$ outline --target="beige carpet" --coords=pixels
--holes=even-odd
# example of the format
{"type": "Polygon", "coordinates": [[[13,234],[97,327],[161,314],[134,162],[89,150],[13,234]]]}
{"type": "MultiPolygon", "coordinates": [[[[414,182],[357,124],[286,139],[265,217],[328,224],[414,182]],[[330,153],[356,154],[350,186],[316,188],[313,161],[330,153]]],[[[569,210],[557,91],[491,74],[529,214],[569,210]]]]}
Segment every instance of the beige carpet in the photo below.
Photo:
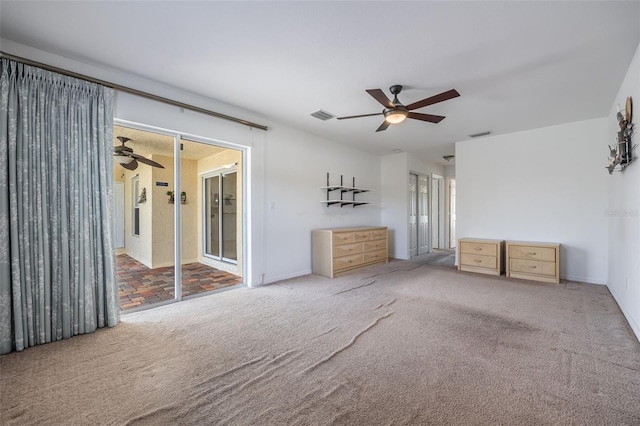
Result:
{"type": "Polygon", "coordinates": [[[256,289],[238,289],[126,316],[118,327],[0,357],[0,403],[2,424],[201,425],[443,425],[640,425],[640,347],[606,287],[573,283],[554,285],[476,275],[410,261],[394,261],[332,280],[317,276],[307,276],[256,289]]]}

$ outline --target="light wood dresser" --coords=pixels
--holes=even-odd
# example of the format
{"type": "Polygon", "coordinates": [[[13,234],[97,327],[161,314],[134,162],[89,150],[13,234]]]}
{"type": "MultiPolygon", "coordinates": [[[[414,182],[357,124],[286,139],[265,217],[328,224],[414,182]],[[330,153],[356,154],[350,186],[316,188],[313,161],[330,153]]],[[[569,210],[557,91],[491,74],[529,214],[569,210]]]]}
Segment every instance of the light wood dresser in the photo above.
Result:
{"type": "Polygon", "coordinates": [[[500,276],[504,270],[504,240],[487,239],[461,238],[458,242],[458,270],[500,276]]]}
{"type": "Polygon", "coordinates": [[[560,244],[554,243],[525,242],[519,241],[506,241],[506,248],[507,265],[506,276],[510,277],[547,282],[560,283],[560,278],[559,272],[560,268],[560,244]]]}
{"type": "Polygon", "coordinates": [[[318,229],[312,231],[313,273],[333,278],[337,275],[365,266],[382,262],[388,262],[387,234],[387,227],[358,227],[353,228],[318,229]]]}

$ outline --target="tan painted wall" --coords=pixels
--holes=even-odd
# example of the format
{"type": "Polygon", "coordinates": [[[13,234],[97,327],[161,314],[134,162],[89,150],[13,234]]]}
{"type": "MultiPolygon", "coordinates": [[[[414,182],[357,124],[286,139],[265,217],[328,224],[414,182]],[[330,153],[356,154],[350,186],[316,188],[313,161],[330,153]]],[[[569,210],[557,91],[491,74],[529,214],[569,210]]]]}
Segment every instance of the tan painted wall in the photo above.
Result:
{"type": "Polygon", "coordinates": [[[228,149],[217,154],[202,159],[197,162],[197,199],[198,203],[197,214],[197,247],[198,259],[201,263],[205,263],[238,275],[242,273],[243,260],[242,243],[243,239],[242,226],[243,201],[242,192],[243,185],[242,178],[242,151],[228,149]],[[228,264],[209,259],[203,256],[203,240],[202,236],[204,232],[202,222],[203,199],[202,195],[203,191],[201,174],[218,169],[233,162],[238,163],[237,170],[237,221],[236,228],[238,261],[237,265],[228,264]]]}
{"type": "MultiPolygon", "coordinates": [[[[153,168],[153,180],[152,184],[153,202],[153,228],[152,251],[152,267],[155,268],[174,265],[174,204],[169,204],[167,192],[175,190],[173,178],[174,173],[173,158],[153,154],[152,159],[164,165],[165,169],[153,168]],[[156,186],[156,182],[168,182],[170,186],[156,186]]],[[[182,263],[198,262],[197,231],[197,162],[193,160],[181,160],[182,189],[187,195],[187,204],[180,204],[182,211],[182,263]]],[[[180,195],[175,195],[175,202],[180,203],[180,195]]]]}

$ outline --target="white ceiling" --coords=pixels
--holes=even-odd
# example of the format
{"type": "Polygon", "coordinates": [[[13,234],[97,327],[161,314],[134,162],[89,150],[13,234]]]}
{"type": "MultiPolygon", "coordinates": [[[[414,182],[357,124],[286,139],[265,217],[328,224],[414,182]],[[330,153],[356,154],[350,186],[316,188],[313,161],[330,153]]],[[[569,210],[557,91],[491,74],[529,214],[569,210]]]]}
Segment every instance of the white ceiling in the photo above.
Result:
{"type": "Polygon", "coordinates": [[[398,148],[424,159],[441,160],[442,155],[454,153],[454,142],[469,139],[468,135],[488,130],[499,134],[607,115],[640,39],[640,1],[612,2],[483,2],[410,2],[388,1],[364,2],[184,2],[111,2],[1,1],[0,37],[60,55],[130,73],[254,112],[264,117],[378,154],[387,154],[398,148]],[[382,117],[323,122],[308,115],[320,108],[339,116],[381,112],[382,107],[364,91],[373,88],[387,89],[395,83],[406,86],[399,98],[405,105],[455,87],[461,97],[417,111],[448,116],[439,125],[410,120],[375,134],[382,117]]]}

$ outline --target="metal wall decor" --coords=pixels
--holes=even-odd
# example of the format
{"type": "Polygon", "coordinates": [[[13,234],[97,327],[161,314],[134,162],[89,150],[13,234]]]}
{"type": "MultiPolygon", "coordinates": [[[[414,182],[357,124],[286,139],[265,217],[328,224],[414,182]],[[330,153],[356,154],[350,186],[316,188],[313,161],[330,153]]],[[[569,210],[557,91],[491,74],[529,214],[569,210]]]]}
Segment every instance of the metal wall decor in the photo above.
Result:
{"type": "Polygon", "coordinates": [[[622,171],[635,160],[635,150],[638,145],[633,145],[632,140],[635,130],[635,126],[632,122],[632,97],[627,97],[624,111],[621,111],[618,105],[617,119],[620,129],[617,133],[615,146],[609,146],[610,154],[607,168],[610,174],[616,171],[622,171]]]}

